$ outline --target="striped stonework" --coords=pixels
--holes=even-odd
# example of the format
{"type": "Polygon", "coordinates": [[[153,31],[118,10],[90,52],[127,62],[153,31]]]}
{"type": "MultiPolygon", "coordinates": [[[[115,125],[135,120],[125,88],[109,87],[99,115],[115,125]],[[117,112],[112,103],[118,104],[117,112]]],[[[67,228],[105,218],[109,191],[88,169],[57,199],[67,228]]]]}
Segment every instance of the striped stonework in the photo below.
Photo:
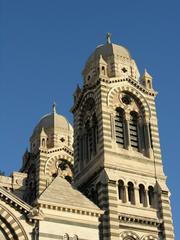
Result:
{"type": "Polygon", "coordinates": [[[172,217],[170,202],[169,196],[169,192],[167,191],[161,191],[161,194],[160,192],[159,197],[160,213],[162,220],[161,230],[162,238],[165,240],[174,240],[174,233],[172,217]]]}
{"type": "Polygon", "coordinates": [[[104,213],[101,218],[100,233],[100,239],[107,240],[114,239],[118,239],[119,233],[119,224],[117,206],[117,191],[116,182],[114,181],[110,181],[106,184],[101,184],[98,193],[98,200],[100,208],[104,211],[104,213]]]}
{"type": "Polygon", "coordinates": [[[4,206],[2,205],[0,205],[0,226],[7,235],[9,240],[28,240],[27,234],[26,233],[24,229],[17,218],[4,206]]]}
{"type": "Polygon", "coordinates": [[[47,185],[44,169],[45,169],[45,165],[48,157],[46,153],[40,153],[38,160],[37,158],[36,174],[37,178],[36,182],[37,196],[41,196],[39,195],[41,194],[44,189],[45,191],[45,189],[47,185]]]}
{"type": "Polygon", "coordinates": [[[73,106],[72,111],[74,115],[75,137],[75,141],[74,145],[75,151],[75,177],[74,181],[76,186],[84,186],[88,188],[88,183],[90,178],[96,185],[96,180],[92,180],[95,174],[97,179],[100,172],[105,172],[99,178],[101,183],[98,192],[98,205],[104,212],[101,218],[100,231],[100,240],[118,239],[157,240],[158,233],[162,230],[163,238],[160,238],[166,240],[174,239],[172,218],[169,199],[163,191],[158,202],[154,187],[157,179],[161,180],[164,187],[166,186],[165,177],[163,170],[155,102],[155,98],[157,94],[152,87],[152,77],[145,72],[141,80],[139,80],[139,73],[135,80],[133,73],[129,74],[127,69],[133,67],[124,65],[127,75],[121,74],[121,67],[125,62],[117,64],[117,60],[115,54],[108,56],[111,46],[107,44],[103,46],[102,56],[96,59],[98,52],[95,51],[94,59],[99,63],[98,68],[94,69],[95,75],[89,73],[90,65],[93,69],[97,63],[91,60],[85,68],[84,75],[84,85],[78,93],[73,106]],[[88,163],[84,161],[82,167],[79,155],[78,137],[81,129],[85,128],[83,118],[86,113],[86,102],[90,97],[94,99],[95,109],[98,122],[98,154],[92,157],[88,163]],[[120,179],[127,179],[123,187],[118,185],[120,179]],[[126,195],[126,199],[119,196],[119,188],[123,194],[126,195]],[[140,185],[144,184],[144,189],[140,185]],[[113,72],[113,76],[109,75],[113,72]],[[148,220],[149,217],[152,221],[148,220]]]}

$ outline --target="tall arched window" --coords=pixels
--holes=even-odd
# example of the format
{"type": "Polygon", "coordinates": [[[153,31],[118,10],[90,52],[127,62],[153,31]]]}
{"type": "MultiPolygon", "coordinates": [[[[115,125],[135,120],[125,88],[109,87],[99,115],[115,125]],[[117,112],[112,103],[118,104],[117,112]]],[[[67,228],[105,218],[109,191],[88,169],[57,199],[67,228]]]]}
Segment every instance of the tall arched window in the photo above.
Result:
{"type": "Polygon", "coordinates": [[[146,205],[146,201],[145,194],[146,194],[144,185],[140,184],[139,187],[139,195],[140,203],[143,204],[144,207],[146,205]]]}
{"type": "Polygon", "coordinates": [[[117,142],[119,146],[120,145],[123,149],[124,145],[124,141],[125,143],[124,138],[124,113],[123,109],[119,108],[116,109],[115,123],[116,139],[116,144],[117,142]]]}
{"type": "Polygon", "coordinates": [[[149,186],[148,191],[149,205],[153,207],[154,205],[154,188],[151,186],[149,186]]]}
{"type": "Polygon", "coordinates": [[[132,182],[128,182],[128,200],[131,204],[135,204],[134,188],[134,186],[132,182]]]}
{"type": "Polygon", "coordinates": [[[43,137],[42,142],[42,146],[45,147],[45,139],[43,137]]]}
{"type": "Polygon", "coordinates": [[[139,142],[138,136],[139,138],[138,133],[138,115],[137,113],[133,111],[133,112],[130,113],[129,129],[130,133],[130,142],[131,146],[135,151],[139,151],[139,144],[138,140],[139,142]]]}
{"type": "Polygon", "coordinates": [[[118,183],[118,187],[119,199],[123,202],[125,202],[125,189],[124,182],[121,180],[120,179],[118,183]]]}
{"type": "Polygon", "coordinates": [[[90,121],[88,120],[85,124],[85,133],[84,137],[85,141],[85,160],[88,161],[90,160],[92,152],[92,134],[90,126],[90,121]]]}

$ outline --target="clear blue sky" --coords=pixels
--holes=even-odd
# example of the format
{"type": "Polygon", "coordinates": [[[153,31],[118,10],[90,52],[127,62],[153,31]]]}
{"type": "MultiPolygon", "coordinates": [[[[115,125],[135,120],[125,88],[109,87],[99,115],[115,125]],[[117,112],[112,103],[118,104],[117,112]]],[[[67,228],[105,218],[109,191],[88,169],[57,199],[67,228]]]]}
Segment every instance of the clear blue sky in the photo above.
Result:
{"type": "Polygon", "coordinates": [[[14,1],[0,0],[0,145],[1,155],[0,168],[8,174],[14,170],[18,170],[21,163],[22,156],[29,143],[29,138],[33,129],[43,115],[51,111],[51,106],[54,100],[57,104],[57,110],[72,122],[72,116],[69,110],[72,105],[72,95],[77,83],[82,83],[81,72],[86,60],[98,44],[105,43],[105,32],[112,32],[112,42],[122,44],[129,49],[139,68],[141,75],[145,66],[154,78],[154,87],[159,93],[156,101],[159,120],[159,126],[164,166],[172,196],[171,198],[176,235],[176,239],[180,239],[180,225],[178,221],[180,217],[179,158],[180,142],[179,138],[180,130],[179,121],[180,117],[179,104],[179,98],[180,80],[179,76],[180,66],[180,13],[180,4],[178,0],[153,0],[149,1],[145,0],[133,1],[112,0],[86,1],[82,0],[74,1],[48,0],[14,1]]]}

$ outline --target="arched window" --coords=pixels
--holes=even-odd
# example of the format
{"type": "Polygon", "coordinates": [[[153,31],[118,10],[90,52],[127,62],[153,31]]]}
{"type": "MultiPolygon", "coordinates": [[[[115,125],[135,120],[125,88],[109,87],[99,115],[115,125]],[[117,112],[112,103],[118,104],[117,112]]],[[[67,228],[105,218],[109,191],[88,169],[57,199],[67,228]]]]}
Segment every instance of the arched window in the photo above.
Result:
{"type": "Polygon", "coordinates": [[[45,147],[45,139],[43,137],[42,142],[42,146],[45,147]]]}
{"type": "Polygon", "coordinates": [[[119,108],[116,109],[115,123],[116,139],[116,143],[123,148],[124,146],[124,141],[125,143],[124,138],[124,113],[123,109],[119,108]]]}
{"type": "Polygon", "coordinates": [[[76,235],[75,235],[71,238],[74,240],[78,240],[78,236],[76,235]]]}
{"type": "Polygon", "coordinates": [[[81,169],[91,160],[93,155],[97,154],[98,138],[98,123],[96,115],[95,106],[96,104],[94,98],[91,97],[86,100],[84,107],[81,113],[81,124],[79,130],[79,136],[74,140],[76,141],[75,146],[78,148],[75,148],[75,155],[80,161],[80,169],[81,169]]]}
{"type": "Polygon", "coordinates": [[[154,205],[154,188],[151,186],[149,186],[148,191],[149,205],[153,207],[154,205]]]}
{"type": "Polygon", "coordinates": [[[92,151],[92,138],[90,126],[90,121],[88,120],[85,125],[85,133],[84,137],[85,139],[85,158],[88,162],[90,160],[92,151]]]}
{"type": "Polygon", "coordinates": [[[128,182],[128,200],[131,204],[135,204],[134,188],[134,186],[132,182],[128,182]]]}
{"type": "Polygon", "coordinates": [[[66,232],[63,237],[64,240],[69,240],[69,236],[66,232]]]}
{"type": "Polygon", "coordinates": [[[124,182],[121,180],[120,179],[118,183],[118,187],[119,199],[123,202],[125,202],[125,189],[124,182]]]}
{"type": "Polygon", "coordinates": [[[130,131],[130,142],[131,146],[135,151],[139,151],[139,145],[138,140],[139,142],[138,137],[139,137],[138,134],[138,115],[137,113],[133,111],[133,112],[130,113],[129,129],[130,131]]]}
{"type": "Polygon", "coordinates": [[[143,204],[144,207],[146,205],[146,201],[145,194],[146,194],[144,185],[140,184],[139,187],[139,195],[140,203],[143,204]]]}
{"type": "Polygon", "coordinates": [[[102,74],[105,75],[106,74],[105,69],[105,67],[103,65],[101,69],[102,69],[102,74]]]}
{"type": "Polygon", "coordinates": [[[148,88],[152,89],[150,88],[152,88],[151,81],[149,79],[147,82],[148,88]]]}

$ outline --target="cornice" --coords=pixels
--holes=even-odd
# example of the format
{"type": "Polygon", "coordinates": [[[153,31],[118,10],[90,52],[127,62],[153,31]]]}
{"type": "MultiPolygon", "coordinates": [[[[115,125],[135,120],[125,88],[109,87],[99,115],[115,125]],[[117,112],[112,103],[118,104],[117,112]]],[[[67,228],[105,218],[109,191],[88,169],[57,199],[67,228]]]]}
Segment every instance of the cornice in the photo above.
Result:
{"type": "Polygon", "coordinates": [[[40,153],[44,153],[49,154],[59,152],[63,150],[67,153],[73,157],[74,153],[73,155],[73,150],[67,147],[68,146],[64,146],[59,148],[46,149],[42,148],[38,151],[40,151],[40,153]]]}
{"type": "Polygon", "coordinates": [[[101,210],[97,211],[99,210],[91,210],[87,208],[80,208],[82,207],[77,208],[70,206],[62,205],[58,205],[55,203],[48,204],[47,202],[43,202],[42,200],[38,200],[39,208],[41,208],[53,210],[64,212],[74,213],[76,214],[92,216],[96,217],[100,217],[103,213],[103,211],[101,210]]]}
{"type": "Polygon", "coordinates": [[[162,220],[153,218],[146,217],[142,217],[128,214],[122,213],[120,213],[119,216],[119,221],[122,223],[128,223],[126,222],[134,224],[136,223],[144,225],[153,226],[158,227],[162,222],[162,220]]]}
{"type": "Polygon", "coordinates": [[[6,203],[12,207],[16,210],[21,213],[26,217],[26,221],[32,223],[33,223],[37,220],[40,220],[40,216],[41,217],[41,219],[43,214],[36,208],[29,205],[25,202],[12,193],[6,190],[5,188],[1,187],[0,188],[0,200],[6,203]],[[37,211],[38,211],[39,214],[37,214],[37,211]],[[36,211],[36,214],[33,213],[35,213],[36,211]]]}
{"type": "Polygon", "coordinates": [[[156,97],[157,93],[157,92],[153,90],[149,90],[144,87],[139,81],[132,79],[134,78],[129,77],[128,78],[124,78],[120,79],[116,78],[99,78],[94,84],[90,85],[84,85],[82,90],[78,97],[78,98],[74,104],[74,105],[71,109],[72,113],[74,113],[76,111],[80,104],[85,93],[88,91],[94,90],[98,84],[99,85],[102,81],[102,83],[111,84],[123,82],[127,82],[131,84],[134,88],[135,87],[142,92],[147,95],[154,97],[156,97]]]}

